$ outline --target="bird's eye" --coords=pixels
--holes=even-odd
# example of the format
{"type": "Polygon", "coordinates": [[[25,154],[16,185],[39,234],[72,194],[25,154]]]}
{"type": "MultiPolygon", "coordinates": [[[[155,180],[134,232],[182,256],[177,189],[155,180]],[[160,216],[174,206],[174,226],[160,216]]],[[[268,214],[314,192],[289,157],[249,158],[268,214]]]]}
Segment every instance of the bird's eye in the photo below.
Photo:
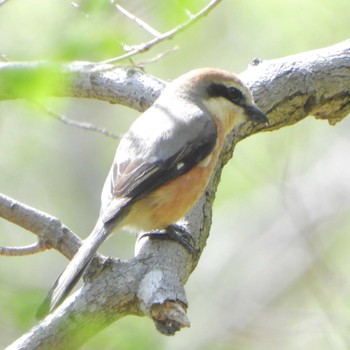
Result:
{"type": "Polygon", "coordinates": [[[229,99],[233,102],[237,104],[243,103],[242,102],[244,98],[242,92],[238,89],[234,87],[229,87],[228,90],[229,99]]]}

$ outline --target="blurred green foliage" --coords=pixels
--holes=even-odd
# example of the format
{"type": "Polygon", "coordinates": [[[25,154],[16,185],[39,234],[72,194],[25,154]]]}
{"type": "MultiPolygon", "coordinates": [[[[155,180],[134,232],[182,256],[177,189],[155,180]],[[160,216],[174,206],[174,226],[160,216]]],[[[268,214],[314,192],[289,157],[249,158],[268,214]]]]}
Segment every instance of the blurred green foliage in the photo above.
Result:
{"type": "Polygon", "coordinates": [[[62,84],[62,79],[56,74],[53,67],[49,69],[46,66],[34,65],[32,67],[3,70],[0,81],[1,91],[4,92],[5,97],[12,98],[12,96],[20,96],[37,101],[44,99],[51,94],[55,94],[57,85],[62,84]]]}
{"type": "MultiPolygon", "coordinates": [[[[187,286],[191,327],[170,338],[159,335],[148,318],[128,317],[114,324],[86,344],[83,349],[213,349],[217,350],[294,349],[349,349],[349,308],[349,217],[349,121],[345,120],[334,128],[310,118],[298,124],[273,133],[257,134],[238,145],[232,160],[225,169],[215,203],[213,228],[205,251],[187,286]]],[[[58,217],[67,225],[84,238],[91,230],[98,213],[100,191],[114,154],[116,142],[103,136],[71,128],[58,122],[25,100],[0,102],[0,191],[12,197],[58,217]]],[[[145,71],[169,80],[195,67],[212,66],[241,72],[253,58],[271,59],[334,44],[349,37],[349,0],[223,1],[212,13],[186,31],[146,53],[133,58],[136,63],[146,61],[176,46],[178,50],[155,63],[145,65],[145,71]]],[[[58,0],[9,0],[0,9],[0,55],[9,61],[72,60],[99,61],[118,56],[124,52],[122,48],[149,41],[152,37],[123,15],[107,0],[64,1],[58,0]]],[[[67,261],[56,252],[47,252],[32,257],[10,258],[1,257],[0,272],[0,347],[5,347],[33,325],[35,309],[67,261]]],[[[9,90],[19,91],[26,97],[40,99],[56,111],[72,118],[104,126],[121,135],[138,113],[99,101],[64,99],[43,99],[42,95],[55,88],[57,81],[43,71],[39,74],[24,72],[8,77],[9,90]]],[[[127,0],[121,5],[159,31],[164,32],[180,24],[208,3],[203,0],[127,0]]],[[[100,249],[104,253],[126,259],[133,254],[134,237],[127,235],[115,235],[100,249]]],[[[0,221],[0,245],[23,245],[36,240],[32,235],[4,221],[0,221]]]]}

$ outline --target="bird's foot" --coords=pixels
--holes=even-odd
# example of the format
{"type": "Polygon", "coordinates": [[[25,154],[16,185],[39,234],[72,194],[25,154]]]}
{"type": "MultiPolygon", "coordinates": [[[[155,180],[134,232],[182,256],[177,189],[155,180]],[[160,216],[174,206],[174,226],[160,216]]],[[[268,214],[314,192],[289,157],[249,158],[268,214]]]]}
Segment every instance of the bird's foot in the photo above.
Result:
{"type": "Polygon", "coordinates": [[[148,237],[152,239],[156,238],[159,239],[169,239],[174,241],[180,244],[188,251],[195,256],[198,252],[198,248],[197,250],[194,246],[194,240],[190,233],[180,226],[175,224],[167,226],[164,230],[158,230],[143,234],[141,237],[148,237]]]}

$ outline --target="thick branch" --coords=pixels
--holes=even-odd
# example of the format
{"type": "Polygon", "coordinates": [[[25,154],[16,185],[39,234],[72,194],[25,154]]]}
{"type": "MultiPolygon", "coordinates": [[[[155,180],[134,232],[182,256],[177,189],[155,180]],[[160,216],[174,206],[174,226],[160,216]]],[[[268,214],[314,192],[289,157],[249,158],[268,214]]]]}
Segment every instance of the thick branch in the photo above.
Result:
{"type": "Polygon", "coordinates": [[[0,62],[0,100],[23,98],[33,98],[33,94],[30,88],[30,83],[37,87],[42,85],[42,89],[38,89],[40,96],[72,97],[97,99],[113,103],[117,103],[130,107],[139,111],[143,111],[149,107],[159,95],[166,83],[159,79],[148,75],[133,68],[126,68],[116,67],[112,65],[87,62],[75,62],[68,64],[55,64],[44,62],[0,62]]]}
{"type": "MultiPolygon", "coordinates": [[[[76,348],[90,336],[108,324],[127,314],[148,315],[154,319],[159,329],[169,331],[172,326],[174,331],[189,324],[185,314],[187,303],[183,288],[184,284],[195,267],[199,257],[194,258],[181,246],[173,242],[163,242],[141,239],[139,251],[135,258],[125,262],[109,259],[95,259],[86,277],[84,287],[70,298],[52,315],[13,344],[9,349],[17,349],[25,345],[27,349],[50,349],[59,342],[62,348],[76,348]]],[[[350,113],[350,41],[328,48],[277,60],[257,62],[240,75],[252,89],[256,102],[268,115],[270,122],[269,131],[292,124],[310,115],[329,120],[333,124],[350,113]]],[[[96,98],[125,104],[141,110],[150,105],[158,95],[164,83],[132,69],[126,69],[82,63],[60,67],[55,71],[67,83],[65,89],[57,90],[58,95],[96,98]],[[137,88],[130,101],[125,91],[131,92],[128,85],[123,83],[123,78],[137,88]],[[147,83],[152,83],[151,92],[148,88],[147,83]]],[[[193,236],[197,247],[202,250],[208,236],[211,220],[211,207],[223,165],[230,157],[235,144],[244,137],[259,131],[251,124],[247,124],[233,131],[227,141],[214,176],[205,194],[181,224],[186,226],[193,236]]],[[[6,69],[15,69],[13,65],[7,64],[6,69]]],[[[0,95],[6,97],[6,92],[2,88],[0,95]]],[[[24,96],[12,94],[12,98],[24,96]]],[[[0,79],[2,73],[0,64],[0,79]]]]}
{"type": "Polygon", "coordinates": [[[321,49],[275,60],[263,61],[255,60],[251,66],[244,72],[240,76],[250,87],[258,104],[269,116],[270,123],[273,129],[293,124],[310,115],[322,119],[327,119],[332,126],[350,113],[350,92],[349,88],[350,80],[350,39],[336,45],[321,49]]]}
{"type": "MultiPolygon", "coordinates": [[[[247,70],[239,76],[252,88],[256,102],[261,108],[269,113],[271,129],[294,123],[308,115],[314,115],[329,120],[340,119],[348,113],[348,95],[350,48],[350,39],[339,44],[330,47],[280,59],[264,61],[254,60],[247,70]],[[339,103],[338,110],[342,116],[332,116],[335,102],[339,103]],[[323,109],[331,103],[332,107],[323,109]],[[296,108],[300,108],[295,116],[296,108]]],[[[76,62],[69,64],[53,64],[42,62],[33,63],[23,62],[0,62],[0,100],[32,97],[29,91],[20,84],[24,81],[27,87],[29,82],[43,79],[47,85],[48,78],[52,79],[51,89],[44,89],[40,93],[47,96],[90,98],[121,104],[130,107],[139,111],[143,111],[151,105],[165,86],[166,82],[139,71],[134,68],[116,67],[112,65],[87,62],[76,62]]]]}

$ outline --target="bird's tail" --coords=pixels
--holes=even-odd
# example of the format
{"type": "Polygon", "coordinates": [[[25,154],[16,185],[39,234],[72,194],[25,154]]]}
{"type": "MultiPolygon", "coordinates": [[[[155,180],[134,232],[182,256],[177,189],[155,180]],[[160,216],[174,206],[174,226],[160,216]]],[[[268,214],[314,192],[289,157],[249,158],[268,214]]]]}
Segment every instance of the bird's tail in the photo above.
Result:
{"type": "Polygon", "coordinates": [[[76,254],[56,281],[53,287],[52,287],[44,301],[39,308],[37,314],[37,318],[42,318],[58,306],[72,290],[80,278],[94,256],[97,250],[112,230],[109,223],[105,223],[99,220],[91,234],[86,238],[76,254]]]}

